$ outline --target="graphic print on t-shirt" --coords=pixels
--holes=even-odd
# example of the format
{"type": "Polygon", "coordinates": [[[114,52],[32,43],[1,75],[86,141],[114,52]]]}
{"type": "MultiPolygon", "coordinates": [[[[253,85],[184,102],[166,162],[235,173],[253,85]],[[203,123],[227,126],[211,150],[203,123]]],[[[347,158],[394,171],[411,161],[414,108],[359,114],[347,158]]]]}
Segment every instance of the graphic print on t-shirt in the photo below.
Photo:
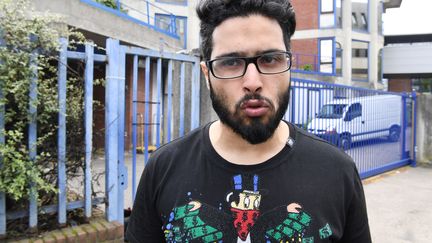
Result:
{"type": "MultiPolygon", "coordinates": [[[[310,215],[304,211],[300,204],[293,202],[282,205],[268,212],[260,212],[260,204],[263,199],[258,188],[259,177],[256,175],[251,176],[239,175],[233,176],[233,190],[227,194],[225,200],[230,206],[231,216],[221,209],[193,199],[189,200],[188,204],[177,207],[175,207],[168,217],[168,222],[163,227],[163,229],[167,242],[286,242],[290,243],[299,242],[314,242],[313,234],[306,231],[312,220],[310,215]]],[[[320,236],[325,236],[322,232],[320,236]]],[[[327,230],[326,233],[332,232],[327,230]]]]}

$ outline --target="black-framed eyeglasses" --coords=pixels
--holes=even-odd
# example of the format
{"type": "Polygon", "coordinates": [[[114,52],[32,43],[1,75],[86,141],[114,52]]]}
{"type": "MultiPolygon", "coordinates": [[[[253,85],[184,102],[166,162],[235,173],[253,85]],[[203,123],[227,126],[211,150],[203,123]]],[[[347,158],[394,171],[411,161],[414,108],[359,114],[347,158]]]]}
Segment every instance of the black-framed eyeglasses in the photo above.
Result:
{"type": "Polygon", "coordinates": [[[247,68],[250,63],[253,63],[256,67],[259,73],[264,74],[276,74],[285,72],[291,69],[291,53],[289,52],[280,51],[278,52],[272,52],[266,53],[252,57],[222,57],[207,61],[206,64],[209,69],[213,75],[217,78],[222,79],[230,79],[242,77],[246,72],[247,68]]]}

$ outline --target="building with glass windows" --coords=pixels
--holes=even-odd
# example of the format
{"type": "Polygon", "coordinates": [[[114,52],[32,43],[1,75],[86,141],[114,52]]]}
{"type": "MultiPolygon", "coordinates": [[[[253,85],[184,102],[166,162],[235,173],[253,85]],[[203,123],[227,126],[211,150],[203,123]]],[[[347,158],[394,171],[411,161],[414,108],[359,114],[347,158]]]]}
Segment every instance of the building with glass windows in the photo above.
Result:
{"type": "Polygon", "coordinates": [[[382,16],[387,8],[400,7],[401,0],[292,0],[297,19],[297,28],[292,40],[293,62],[293,77],[332,82],[346,85],[382,89],[386,88],[382,80],[382,64],[381,60],[384,41],[382,22],[382,16]]]}

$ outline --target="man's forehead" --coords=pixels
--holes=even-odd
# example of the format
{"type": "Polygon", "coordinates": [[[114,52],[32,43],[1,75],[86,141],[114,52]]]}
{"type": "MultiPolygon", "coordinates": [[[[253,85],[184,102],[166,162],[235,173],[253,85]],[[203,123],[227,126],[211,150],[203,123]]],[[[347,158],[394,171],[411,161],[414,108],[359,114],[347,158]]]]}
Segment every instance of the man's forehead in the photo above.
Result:
{"type": "Polygon", "coordinates": [[[219,56],[223,56],[231,54],[238,54],[238,56],[251,56],[260,54],[272,50],[285,51],[285,46],[283,36],[282,29],[277,21],[261,15],[255,14],[253,15],[228,18],[215,28],[213,34],[213,47],[212,58],[219,56]]]}

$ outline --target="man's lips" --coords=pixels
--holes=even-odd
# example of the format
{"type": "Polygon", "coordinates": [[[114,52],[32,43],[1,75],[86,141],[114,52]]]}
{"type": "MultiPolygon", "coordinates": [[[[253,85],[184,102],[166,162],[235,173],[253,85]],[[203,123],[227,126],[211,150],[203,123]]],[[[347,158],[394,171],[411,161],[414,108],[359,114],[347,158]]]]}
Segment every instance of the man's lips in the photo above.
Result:
{"type": "Polygon", "coordinates": [[[260,99],[249,99],[242,103],[240,108],[245,112],[247,116],[252,117],[259,117],[265,115],[269,109],[269,107],[265,101],[260,99]]]}

